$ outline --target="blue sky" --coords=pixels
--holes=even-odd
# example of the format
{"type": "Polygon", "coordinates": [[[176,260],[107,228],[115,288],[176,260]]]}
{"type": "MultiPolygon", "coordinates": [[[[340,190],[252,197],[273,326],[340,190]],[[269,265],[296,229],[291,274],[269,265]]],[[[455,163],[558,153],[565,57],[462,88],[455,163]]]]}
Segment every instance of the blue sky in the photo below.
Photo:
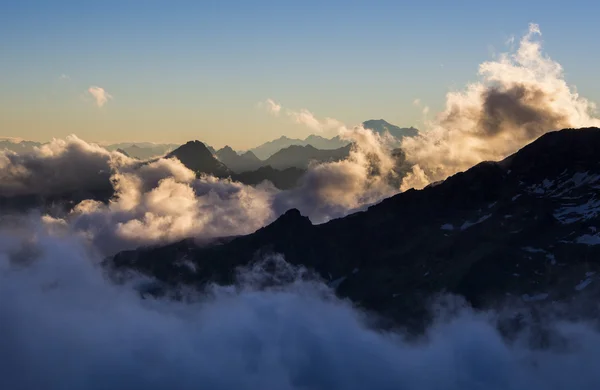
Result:
{"type": "Polygon", "coordinates": [[[24,1],[3,3],[0,22],[0,136],[45,140],[73,133],[92,141],[148,140],[181,142],[198,138],[216,146],[230,145],[242,149],[281,135],[306,136],[310,129],[257,108],[257,103],[271,98],[291,109],[307,109],[320,117],[332,117],[352,125],[371,118],[384,118],[400,126],[419,125],[423,115],[412,103],[417,97],[436,112],[443,107],[445,94],[476,80],[478,64],[507,49],[504,43],[513,35],[520,37],[533,21],[541,26],[545,52],[564,66],[567,82],[576,85],[580,94],[600,103],[600,81],[596,75],[600,54],[596,48],[600,32],[600,25],[594,20],[600,12],[600,4],[572,1],[568,3],[533,1],[526,2],[426,1],[301,1],[24,1]],[[113,97],[99,108],[87,91],[90,86],[100,86],[113,97]]]}

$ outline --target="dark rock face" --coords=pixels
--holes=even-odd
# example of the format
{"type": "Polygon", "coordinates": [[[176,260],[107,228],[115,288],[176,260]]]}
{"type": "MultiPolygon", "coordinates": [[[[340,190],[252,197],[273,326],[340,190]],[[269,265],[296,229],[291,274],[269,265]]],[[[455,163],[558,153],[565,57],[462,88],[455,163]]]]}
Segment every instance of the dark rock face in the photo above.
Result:
{"type": "Polygon", "coordinates": [[[425,301],[434,294],[445,292],[460,294],[476,307],[483,307],[511,297],[527,304],[569,299],[578,294],[594,292],[600,285],[597,273],[600,269],[600,163],[597,153],[600,148],[600,129],[590,128],[549,133],[502,162],[485,162],[420,191],[410,190],[383,201],[365,211],[315,226],[296,210],[290,210],[273,223],[247,236],[239,237],[218,245],[198,246],[189,240],[159,248],[149,248],[119,253],[111,263],[117,267],[131,267],[154,276],[169,284],[194,283],[211,280],[220,283],[232,283],[235,267],[248,264],[267,253],[282,253],[289,263],[305,265],[330,281],[339,295],[349,298],[359,305],[405,324],[423,319],[425,301]],[[196,264],[196,272],[176,264],[183,256],[196,264]]]}
{"type": "Polygon", "coordinates": [[[166,158],[170,158],[175,157],[181,161],[187,168],[199,174],[202,173],[210,174],[216,177],[224,178],[229,176],[231,172],[228,167],[214,157],[210,150],[202,142],[195,140],[197,141],[190,141],[166,155],[166,158]]]}

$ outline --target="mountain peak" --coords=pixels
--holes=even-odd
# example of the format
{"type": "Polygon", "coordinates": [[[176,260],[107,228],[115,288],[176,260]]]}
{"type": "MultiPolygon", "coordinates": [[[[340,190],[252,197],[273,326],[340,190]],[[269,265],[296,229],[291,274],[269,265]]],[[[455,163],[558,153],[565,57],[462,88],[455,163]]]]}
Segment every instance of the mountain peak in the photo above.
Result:
{"type": "Polygon", "coordinates": [[[401,128],[395,125],[391,124],[383,119],[374,119],[363,122],[363,126],[365,129],[369,129],[379,134],[383,134],[388,131],[389,133],[396,138],[401,139],[404,137],[412,137],[418,135],[418,130],[412,126],[408,128],[401,128]]]}
{"type": "Polygon", "coordinates": [[[190,141],[169,153],[166,157],[169,158],[175,157],[181,161],[187,168],[197,173],[207,173],[219,177],[225,177],[229,175],[229,169],[222,163],[214,157],[212,153],[205,144],[197,140],[190,141]]]}

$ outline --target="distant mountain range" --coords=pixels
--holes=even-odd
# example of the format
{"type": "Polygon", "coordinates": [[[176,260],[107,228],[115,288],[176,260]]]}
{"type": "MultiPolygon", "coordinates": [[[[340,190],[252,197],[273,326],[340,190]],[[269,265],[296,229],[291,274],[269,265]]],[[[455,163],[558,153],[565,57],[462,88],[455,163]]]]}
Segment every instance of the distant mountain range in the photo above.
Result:
{"type": "Polygon", "coordinates": [[[106,149],[112,151],[119,151],[130,157],[145,160],[163,156],[181,145],[175,144],[157,144],[145,142],[141,142],[139,143],[121,143],[105,146],[106,149]]]}
{"type": "MultiPolygon", "coordinates": [[[[105,146],[108,150],[117,151],[127,156],[145,161],[152,161],[158,157],[178,158],[185,166],[199,175],[203,173],[222,178],[228,177],[249,185],[255,185],[267,180],[271,182],[279,189],[288,189],[294,187],[311,162],[319,163],[343,160],[348,157],[351,147],[350,143],[337,137],[329,139],[316,135],[311,135],[303,140],[282,137],[259,146],[253,150],[259,150],[262,156],[268,154],[267,158],[262,160],[251,150],[240,154],[228,146],[217,150],[199,141],[192,141],[180,146],[173,144],[158,144],[147,142],[135,143],[131,142],[114,144],[105,146]]],[[[402,129],[383,120],[371,120],[364,122],[364,126],[380,133],[388,132],[399,139],[417,134],[415,128],[402,129]]],[[[0,149],[9,149],[18,153],[28,152],[44,144],[38,142],[7,140],[0,140],[0,149]]],[[[81,198],[84,194],[64,194],[51,199],[52,203],[81,198]]],[[[89,197],[103,201],[111,187],[107,181],[107,188],[89,197]]],[[[39,207],[43,199],[30,198],[22,203],[28,205],[35,201],[39,207]]],[[[21,204],[19,200],[3,199],[5,205],[21,204]]],[[[400,163],[405,160],[397,159],[400,163]]]]}
{"type": "Polygon", "coordinates": [[[24,141],[26,140],[18,141],[4,139],[0,139],[0,151],[7,149],[14,152],[19,153],[23,153],[32,151],[36,147],[43,145],[41,143],[32,141],[24,141]]]}
{"type": "Polygon", "coordinates": [[[255,170],[263,165],[263,162],[255,154],[250,151],[240,154],[235,151],[228,145],[213,154],[222,162],[234,172],[242,172],[255,170]]]}
{"type": "Polygon", "coordinates": [[[316,148],[325,150],[328,149],[336,149],[347,145],[350,141],[341,140],[339,136],[329,139],[316,135],[311,135],[304,139],[296,139],[283,136],[277,139],[270,141],[249,150],[260,159],[265,160],[282,149],[288,148],[291,146],[305,146],[310,145],[316,148]]]}
{"type": "MultiPolygon", "coordinates": [[[[202,246],[188,240],[157,248],[145,248],[119,253],[108,263],[117,268],[134,269],[158,278],[164,285],[157,285],[157,293],[162,287],[188,285],[200,288],[211,282],[231,284],[236,266],[244,266],[269,253],[283,254],[287,262],[314,270],[340,295],[390,321],[391,326],[405,326],[416,331],[422,330],[429,320],[428,302],[439,293],[448,292],[462,296],[476,308],[485,308],[511,300],[532,309],[577,301],[584,293],[598,294],[600,290],[600,168],[600,129],[589,128],[548,133],[503,161],[481,163],[468,170],[419,191],[410,190],[387,199],[365,211],[315,226],[293,208],[273,223],[252,234],[223,241],[216,245],[202,246]],[[182,266],[183,258],[194,266],[182,266]]],[[[597,316],[596,299],[578,300],[582,315],[597,316]]]]}
{"type": "Polygon", "coordinates": [[[280,150],[262,162],[263,165],[272,167],[278,169],[283,169],[291,167],[306,168],[312,162],[321,163],[326,162],[343,160],[347,158],[350,152],[351,146],[349,143],[348,145],[336,149],[326,150],[318,149],[310,145],[300,146],[302,145],[293,145],[280,150]]]}

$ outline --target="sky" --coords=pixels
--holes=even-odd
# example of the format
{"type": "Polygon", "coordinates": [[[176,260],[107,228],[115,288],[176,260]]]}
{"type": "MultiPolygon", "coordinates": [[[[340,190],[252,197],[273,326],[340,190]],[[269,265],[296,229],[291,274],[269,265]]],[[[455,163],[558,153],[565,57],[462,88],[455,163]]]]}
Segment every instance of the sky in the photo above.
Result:
{"type": "Polygon", "coordinates": [[[563,66],[568,83],[575,85],[581,95],[600,103],[600,79],[596,74],[600,53],[596,49],[600,27],[595,21],[600,5],[589,1],[551,2],[546,1],[460,2],[434,1],[244,1],[31,1],[4,2],[0,16],[0,136],[43,141],[75,134],[88,141],[101,142],[147,141],[180,143],[196,138],[216,147],[229,145],[241,150],[280,136],[304,137],[315,131],[284,116],[268,115],[267,98],[293,110],[307,109],[319,117],[330,117],[351,125],[370,119],[383,119],[400,126],[423,127],[422,109],[413,104],[416,98],[429,107],[431,116],[443,108],[446,94],[477,80],[478,65],[506,50],[511,36],[522,37],[531,22],[539,24],[543,33],[544,51],[563,66]]]}

